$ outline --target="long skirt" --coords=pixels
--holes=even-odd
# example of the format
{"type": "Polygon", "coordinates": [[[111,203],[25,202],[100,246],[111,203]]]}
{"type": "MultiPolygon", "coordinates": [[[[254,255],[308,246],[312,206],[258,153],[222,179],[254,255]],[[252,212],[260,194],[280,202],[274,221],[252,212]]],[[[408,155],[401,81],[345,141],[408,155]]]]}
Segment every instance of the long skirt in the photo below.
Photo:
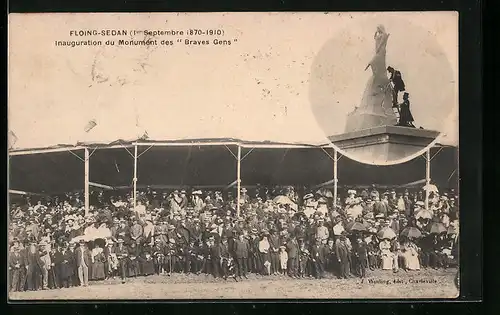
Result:
{"type": "Polygon", "coordinates": [[[141,274],[145,276],[149,275],[153,275],[155,273],[155,269],[154,262],[151,258],[150,260],[144,260],[141,264],[141,274]]]}
{"type": "Polygon", "coordinates": [[[388,254],[384,254],[381,256],[382,262],[382,270],[389,270],[393,269],[393,257],[392,253],[388,254]]]}
{"type": "Polygon", "coordinates": [[[105,271],[105,266],[103,262],[94,262],[91,269],[92,271],[92,275],[91,279],[96,280],[101,280],[105,279],[106,276],[105,271]]]}
{"type": "Polygon", "coordinates": [[[139,261],[136,259],[130,259],[127,265],[128,277],[133,277],[138,276],[140,272],[139,267],[139,261]]]}
{"type": "Polygon", "coordinates": [[[406,263],[406,265],[405,267],[409,270],[420,270],[420,263],[419,259],[418,254],[415,253],[410,251],[406,251],[404,255],[406,263]]]}

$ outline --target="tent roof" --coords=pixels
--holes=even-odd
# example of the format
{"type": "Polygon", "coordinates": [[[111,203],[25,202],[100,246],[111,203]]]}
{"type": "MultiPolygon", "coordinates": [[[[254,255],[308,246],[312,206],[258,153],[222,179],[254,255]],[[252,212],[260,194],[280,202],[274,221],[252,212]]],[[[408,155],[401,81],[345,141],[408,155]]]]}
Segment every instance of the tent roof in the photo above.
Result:
{"type": "Polygon", "coordinates": [[[141,146],[177,146],[208,145],[240,145],[244,147],[277,147],[277,146],[294,148],[305,147],[316,147],[325,146],[328,144],[320,144],[316,145],[304,143],[294,143],[263,141],[249,141],[232,138],[208,138],[188,139],[166,140],[152,140],[139,138],[134,140],[127,140],[119,139],[109,143],[99,142],[79,142],[75,145],[60,144],[46,147],[28,148],[17,148],[9,150],[9,155],[20,155],[40,153],[47,153],[60,151],[77,150],[88,148],[92,149],[99,148],[106,148],[131,147],[137,144],[141,146]]]}
{"type": "MultiPolygon", "coordinates": [[[[161,142],[141,141],[145,145],[138,147],[138,185],[199,187],[211,185],[225,187],[236,180],[236,144],[243,143],[241,154],[243,159],[241,165],[242,185],[287,185],[314,186],[333,179],[333,149],[328,147],[321,149],[313,146],[255,142],[240,142],[236,139],[194,139],[188,142],[184,141],[161,142]],[[166,145],[149,146],[152,144],[172,144],[166,145]]],[[[18,151],[10,156],[10,189],[32,192],[57,193],[84,189],[84,150],[72,151],[74,147],[60,146],[52,149],[58,151],[40,154],[47,151],[32,151],[39,154],[22,154],[27,152],[18,151]]],[[[342,157],[338,163],[338,171],[339,185],[401,185],[423,179],[425,175],[425,160],[420,157],[405,163],[389,166],[376,166],[364,164],[342,157]]],[[[92,144],[89,154],[90,182],[116,187],[131,187],[134,174],[134,165],[133,152],[128,148],[133,142],[122,141],[109,144],[92,144]]],[[[439,150],[432,162],[431,171],[432,178],[440,187],[457,186],[458,149],[452,147],[444,147],[431,149],[432,156],[439,150]]]]}

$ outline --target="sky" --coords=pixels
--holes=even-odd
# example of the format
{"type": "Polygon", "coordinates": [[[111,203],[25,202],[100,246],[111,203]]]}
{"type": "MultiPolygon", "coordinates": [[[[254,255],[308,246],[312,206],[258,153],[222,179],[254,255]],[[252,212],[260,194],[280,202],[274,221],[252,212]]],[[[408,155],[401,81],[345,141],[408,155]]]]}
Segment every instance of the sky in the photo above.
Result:
{"type": "Polygon", "coordinates": [[[346,115],[360,101],[369,73],[363,71],[373,52],[373,35],[376,25],[383,24],[390,35],[386,62],[401,70],[412,98],[412,107],[417,125],[445,133],[440,143],[457,144],[458,138],[458,14],[450,12],[400,13],[225,13],[85,14],[9,14],[9,92],[8,101],[9,129],[18,137],[14,147],[27,148],[44,147],[59,144],[74,144],[78,141],[110,142],[119,139],[133,139],[147,131],[150,138],[160,140],[227,137],[248,140],[319,144],[327,142],[326,136],[342,131],[346,115]],[[119,37],[69,37],[70,30],[93,29],[185,30],[190,28],[224,30],[224,36],[158,36],[158,40],[174,40],[173,46],[138,47],[100,46],[56,47],[53,41],[89,39],[118,41],[119,37]],[[232,41],[230,46],[187,46],[176,39],[211,40],[216,38],[232,41]],[[88,133],[83,130],[90,119],[98,125],[88,133]]]}

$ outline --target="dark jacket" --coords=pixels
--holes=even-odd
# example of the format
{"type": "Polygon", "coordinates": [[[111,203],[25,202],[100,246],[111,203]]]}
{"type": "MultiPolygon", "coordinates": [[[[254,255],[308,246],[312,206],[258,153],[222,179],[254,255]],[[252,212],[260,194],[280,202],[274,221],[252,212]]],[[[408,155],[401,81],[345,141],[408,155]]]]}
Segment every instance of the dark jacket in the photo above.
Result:
{"type": "Polygon", "coordinates": [[[314,259],[317,261],[315,262],[324,263],[326,258],[325,255],[324,246],[322,245],[313,245],[311,249],[311,253],[312,259],[314,259]]]}
{"type": "Polygon", "coordinates": [[[363,241],[357,245],[356,250],[356,256],[357,256],[359,260],[367,260],[368,256],[368,246],[366,242],[363,241]]]}
{"type": "Polygon", "coordinates": [[[295,258],[295,259],[299,258],[299,248],[298,244],[296,240],[292,240],[288,242],[286,246],[286,250],[288,254],[288,258],[295,258]]]}
{"type": "Polygon", "coordinates": [[[249,250],[249,245],[248,241],[244,240],[243,241],[237,240],[235,240],[234,243],[234,250],[236,258],[248,258],[249,250]]]}
{"type": "Polygon", "coordinates": [[[56,268],[58,268],[61,276],[61,278],[68,278],[72,276],[74,274],[75,270],[74,270],[76,263],[74,253],[73,253],[68,250],[67,249],[64,253],[58,251],[56,257],[56,268]]]}
{"type": "Polygon", "coordinates": [[[405,91],[405,84],[402,78],[401,72],[395,69],[393,73],[391,73],[390,79],[394,84],[394,89],[397,91],[405,91]]]}

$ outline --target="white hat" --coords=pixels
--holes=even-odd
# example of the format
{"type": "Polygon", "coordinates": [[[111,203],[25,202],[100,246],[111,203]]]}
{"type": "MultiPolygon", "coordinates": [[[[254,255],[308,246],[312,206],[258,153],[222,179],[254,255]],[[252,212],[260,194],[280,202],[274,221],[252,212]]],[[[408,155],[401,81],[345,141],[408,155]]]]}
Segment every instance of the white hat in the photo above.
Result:
{"type": "Polygon", "coordinates": [[[191,193],[194,195],[202,195],[202,194],[201,190],[197,190],[191,193]]]}
{"type": "Polygon", "coordinates": [[[349,191],[348,189],[348,194],[356,194],[356,191],[352,189],[350,189],[349,191]]]}
{"type": "Polygon", "coordinates": [[[307,200],[312,198],[315,196],[311,193],[306,194],[303,198],[305,200],[307,200]]]}
{"type": "Polygon", "coordinates": [[[416,205],[421,206],[425,206],[425,203],[422,201],[418,201],[417,200],[416,205]]]}

